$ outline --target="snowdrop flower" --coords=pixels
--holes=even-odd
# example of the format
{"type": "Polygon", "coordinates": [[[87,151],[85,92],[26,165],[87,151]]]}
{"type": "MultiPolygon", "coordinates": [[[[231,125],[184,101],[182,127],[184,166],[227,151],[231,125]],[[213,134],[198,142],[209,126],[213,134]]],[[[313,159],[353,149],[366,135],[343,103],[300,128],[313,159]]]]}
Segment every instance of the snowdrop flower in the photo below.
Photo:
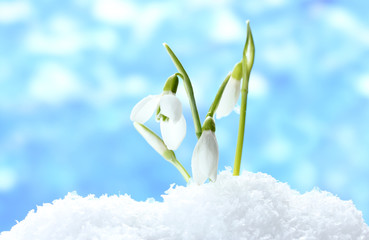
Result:
{"type": "Polygon", "coordinates": [[[238,62],[240,63],[236,64],[233,70],[230,78],[224,90],[218,106],[216,111],[216,115],[217,119],[219,119],[226,116],[230,114],[235,107],[236,104],[238,100],[240,93],[241,82],[242,74],[242,62],[238,62]]]}
{"type": "Polygon", "coordinates": [[[207,117],[202,128],[203,130],[202,134],[197,143],[193,152],[192,159],[192,165],[191,163],[193,177],[195,182],[199,185],[205,182],[208,178],[212,181],[216,181],[217,176],[217,172],[219,157],[219,153],[217,140],[215,134],[215,123],[213,117],[207,117]]]}
{"type": "Polygon", "coordinates": [[[156,110],[157,119],[160,123],[161,134],[164,142],[169,150],[176,150],[179,146],[184,138],[186,134],[186,122],[184,117],[182,113],[182,105],[178,98],[175,95],[177,89],[178,83],[178,79],[177,75],[172,75],[174,76],[169,77],[163,89],[162,94],[158,95],[150,95],[146,97],[136,104],[132,110],[130,117],[131,121],[136,122],[143,124],[150,119],[156,110]]]}

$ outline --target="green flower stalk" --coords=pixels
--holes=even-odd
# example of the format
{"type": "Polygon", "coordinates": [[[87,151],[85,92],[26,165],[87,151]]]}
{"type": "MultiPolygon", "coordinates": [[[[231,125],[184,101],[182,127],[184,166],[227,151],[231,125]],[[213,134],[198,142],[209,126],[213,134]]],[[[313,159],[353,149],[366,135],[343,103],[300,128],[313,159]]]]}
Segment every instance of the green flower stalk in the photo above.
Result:
{"type": "Polygon", "coordinates": [[[243,145],[246,114],[247,99],[249,79],[254,60],[255,48],[250,26],[247,20],[247,37],[245,45],[243,52],[242,67],[242,78],[241,97],[241,101],[240,116],[238,134],[236,150],[233,172],[233,176],[238,176],[240,171],[242,153],[243,145]]]}
{"type": "Polygon", "coordinates": [[[176,56],[169,46],[165,43],[163,43],[163,44],[171,58],[178,71],[180,74],[179,75],[183,80],[184,86],[188,97],[191,110],[195,128],[195,131],[198,139],[201,135],[202,131],[201,126],[201,124],[196,103],[192,86],[190,79],[187,74],[181,63],[176,56]]]}
{"type": "Polygon", "coordinates": [[[209,117],[213,117],[215,112],[216,111],[217,111],[218,106],[221,99],[223,95],[224,90],[228,83],[230,79],[231,75],[231,73],[229,73],[226,77],[222,84],[218,90],[218,91],[214,100],[211,106],[210,107],[206,117],[211,116],[209,117]]]}

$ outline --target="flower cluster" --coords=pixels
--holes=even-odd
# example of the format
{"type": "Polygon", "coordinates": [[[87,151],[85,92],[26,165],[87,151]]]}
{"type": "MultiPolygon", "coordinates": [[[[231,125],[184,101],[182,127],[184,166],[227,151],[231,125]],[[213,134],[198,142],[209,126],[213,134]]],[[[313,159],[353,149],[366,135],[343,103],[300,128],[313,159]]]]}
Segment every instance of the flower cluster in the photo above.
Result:
{"type": "MultiPolygon", "coordinates": [[[[215,126],[214,113],[217,119],[227,116],[231,113],[238,101],[240,93],[247,94],[248,81],[253,62],[254,54],[254,47],[249,23],[247,21],[247,38],[243,54],[242,61],[236,64],[232,71],[223,82],[219,89],[202,125],[201,125],[191,82],[187,74],[179,60],[166,43],[164,45],[179,72],[168,78],[164,86],[161,94],[155,95],[150,95],[144,98],[133,107],[130,117],[133,122],[136,129],[153,148],[165,159],[173,164],[181,173],[188,182],[190,175],[178,160],[175,155],[174,150],[177,150],[186,135],[186,122],[182,110],[182,105],[176,94],[180,77],[183,81],[189,100],[196,133],[198,140],[193,152],[191,165],[193,181],[198,184],[203,184],[208,178],[211,181],[216,181],[219,158],[219,152],[217,139],[215,133],[216,128],[215,126]],[[157,122],[160,122],[160,126],[161,138],[144,125],[151,117],[155,113],[157,122]]],[[[235,165],[235,169],[239,171],[240,159],[240,153],[242,153],[242,144],[244,131],[245,115],[241,115],[239,134],[242,134],[241,142],[237,142],[235,165]]],[[[246,101],[241,101],[241,109],[246,109],[246,101]]],[[[246,99],[246,95],[243,95],[242,99],[246,99]]]]}

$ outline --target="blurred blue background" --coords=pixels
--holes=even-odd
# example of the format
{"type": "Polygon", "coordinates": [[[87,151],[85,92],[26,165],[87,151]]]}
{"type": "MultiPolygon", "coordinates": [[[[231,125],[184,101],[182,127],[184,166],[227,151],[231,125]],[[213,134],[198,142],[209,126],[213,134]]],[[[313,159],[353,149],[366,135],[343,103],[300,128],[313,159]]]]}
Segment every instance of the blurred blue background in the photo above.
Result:
{"type": "MultiPolygon", "coordinates": [[[[37,206],[65,196],[69,192],[76,190],[81,196],[127,193],[137,200],[153,197],[158,200],[171,183],[186,184],[180,174],[154,151],[135,130],[129,118],[132,107],[141,99],[150,94],[159,94],[166,78],[177,71],[161,43],[167,42],[178,56],[192,79],[200,115],[203,120],[217,90],[226,75],[241,58],[246,29],[245,20],[250,19],[256,47],[255,65],[251,75],[242,170],[265,172],[303,193],[316,186],[347,200],[351,199],[369,223],[369,34],[368,1],[302,1],[280,0],[238,1],[215,0],[191,1],[100,0],[52,1],[0,1],[0,231],[8,230],[37,206]]],[[[229,117],[217,121],[217,136],[220,147],[219,171],[233,164],[239,115],[232,113],[229,117]]],[[[182,99],[188,128],[187,137],[176,154],[189,171],[192,152],[196,142],[190,110],[182,84],[177,95],[182,99]]],[[[147,125],[159,133],[158,124],[151,118],[147,125]]]]}

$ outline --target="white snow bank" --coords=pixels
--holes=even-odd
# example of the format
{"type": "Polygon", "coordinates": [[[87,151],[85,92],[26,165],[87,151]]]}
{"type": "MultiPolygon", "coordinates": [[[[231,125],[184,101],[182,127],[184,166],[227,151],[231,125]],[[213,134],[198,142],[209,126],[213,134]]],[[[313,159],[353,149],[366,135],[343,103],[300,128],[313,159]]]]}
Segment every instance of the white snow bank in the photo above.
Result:
{"type": "Polygon", "coordinates": [[[287,184],[279,182],[267,174],[244,172],[238,177],[233,177],[229,171],[222,171],[218,177],[217,182],[198,186],[191,184],[187,187],[178,186],[170,188],[163,197],[164,201],[160,202],[149,200],[145,202],[138,202],[132,199],[128,195],[120,196],[102,196],[98,198],[92,195],[85,197],[79,196],[75,193],[70,193],[63,199],[38,207],[36,212],[32,210],[25,219],[17,224],[8,232],[3,232],[0,236],[0,240],[55,240],[59,240],[122,239],[126,240],[135,239],[232,239],[325,239],[369,239],[369,227],[364,223],[361,212],[357,210],[351,201],[343,201],[329,193],[316,190],[303,194],[290,189],[287,184]]]}

